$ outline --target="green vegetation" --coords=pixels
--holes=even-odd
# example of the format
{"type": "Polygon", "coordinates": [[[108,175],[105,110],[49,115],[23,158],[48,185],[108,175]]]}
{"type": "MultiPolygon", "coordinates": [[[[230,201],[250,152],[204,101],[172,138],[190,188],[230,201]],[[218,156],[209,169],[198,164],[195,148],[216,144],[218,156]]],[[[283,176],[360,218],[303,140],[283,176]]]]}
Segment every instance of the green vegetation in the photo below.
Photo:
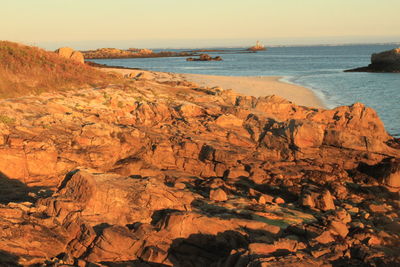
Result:
{"type": "Polygon", "coordinates": [[[112,83],[120,83],[123,79],[118,76],[105,73],[83,64],[60,57],[55,53],[46,51],[42,49],[23,45],[6,41],[0,41],[0,98],[14,97],[31,94],[39,94],[43,92],[66,90],[91,86],[95,87],[102,86],[112,83]]]}

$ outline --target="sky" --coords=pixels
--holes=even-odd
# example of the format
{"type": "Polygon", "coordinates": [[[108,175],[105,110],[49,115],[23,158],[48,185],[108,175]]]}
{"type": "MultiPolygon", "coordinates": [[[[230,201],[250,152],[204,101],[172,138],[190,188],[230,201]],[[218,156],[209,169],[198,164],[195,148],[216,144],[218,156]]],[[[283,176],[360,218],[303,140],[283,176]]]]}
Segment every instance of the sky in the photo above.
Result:
{"type": "Polygon", "coordinates": [[[102,47],[111,47],[126,48],[130,47],[165,48],[186,48],[226,46],[230,47],[251,45],[258,39],[266,45],[361,43],[375,43],[400,42],[400,0],[220,0],[52,0],[0,0],[0,40],[9,40],[49,48],[69,45],[77,49],[86,49],[102,47]]]}

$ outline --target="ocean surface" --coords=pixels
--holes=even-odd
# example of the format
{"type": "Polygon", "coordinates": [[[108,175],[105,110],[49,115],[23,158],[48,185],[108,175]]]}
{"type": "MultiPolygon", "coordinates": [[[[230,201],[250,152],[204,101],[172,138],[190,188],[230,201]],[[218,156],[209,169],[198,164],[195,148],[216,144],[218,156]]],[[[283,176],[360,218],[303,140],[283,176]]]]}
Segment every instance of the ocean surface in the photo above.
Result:
{"type": "MultiPolygon", "coordinates": [[[[161,58],[121,59],[92,60],[98,63],[117,66],[140,68],[150,70],[167,72],[235,76],[282,76],[284,81],[308,87],[317,94],[328,108],[332,108],[343,105],[349,105],[356,102],[361,102],[375,109],[383,121],[388,132],[394,136],[400,137],[400,73],[345,73],[343,70],[366,66],[370,63],[370,54],[395,48],[399,45],[391,45],[354,45],[332,46],[312,46],[272,47],[265,51],[254,53],[207,53],[214,56],[219,55],[224,59],[220,62],[187,62],[183,57],[161,58]]],[[[231,48],[219,48],[234,51],[238,49],[231,48]]],[[[185,51],[188,49],[176,50],[168,51],[185,51]]]]}

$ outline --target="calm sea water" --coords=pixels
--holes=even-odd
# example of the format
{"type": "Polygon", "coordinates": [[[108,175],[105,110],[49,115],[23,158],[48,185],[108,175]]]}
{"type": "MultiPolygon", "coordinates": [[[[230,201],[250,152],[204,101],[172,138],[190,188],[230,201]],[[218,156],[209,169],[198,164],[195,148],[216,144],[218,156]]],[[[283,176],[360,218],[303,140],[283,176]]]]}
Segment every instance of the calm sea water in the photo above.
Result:
{"type": "Polygon", "coordinates": [[[225,61],[219,62],[188,62],[180,57],[172,58],[121,59],[94,60],[95,62],[105,64],[139,68],[157,71],[235,76],[284,76],[283,80],[310,88],[321,98],[327,107],[331,108],[343,105],[347,105],[357,102],[361,102],[375,109],[385,124],[386,128],[392,135],[400,137],[400,74],[380,73],[346,73],[342,70],[369,65],[370,59],[370,54],[394,48],[397,45],[352,45],[350,46],[320,46],[298,47],[273,47],[265,51],[252,54],[228,54],[208,53],[214,55],[221,55],[225,61]]]}

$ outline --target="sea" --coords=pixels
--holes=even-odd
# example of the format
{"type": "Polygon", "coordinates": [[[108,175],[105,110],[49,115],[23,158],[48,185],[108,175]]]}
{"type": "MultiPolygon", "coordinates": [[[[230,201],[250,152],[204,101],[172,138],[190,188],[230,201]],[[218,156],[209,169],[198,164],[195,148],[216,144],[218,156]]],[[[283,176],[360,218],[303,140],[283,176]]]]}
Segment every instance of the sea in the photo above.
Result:
{"type": "MultiPolygon", "coordinates": [[[[350,105],[356,102],[361,102],[377,111],[387,130],[392,136],[400,137],[400,73],[371,73],[345,72],[343,70],[366,66],[370,63],[371,54],[399,47],[400,44],[376,44],[372,45],[346,45],[324,46],[292,46],[270,47],[265,51],[254,53],[238,53],[239,48],[206,48],[210,49],[222,49],[228,52],[215,52],[207,53],[213,56],[220,55],[224,61],[197,62],[186,61],[184,57],[153,58],[113,59],[92,60],[97,63],[166,72],[235,76],[281,76],[283,81],[303,86],[312,90],[322,100],[326,107],[331,108],[344,105],[350,105]]],[[[190,49],[168,49],[168,51],[187,51],[190,49]]]]}

